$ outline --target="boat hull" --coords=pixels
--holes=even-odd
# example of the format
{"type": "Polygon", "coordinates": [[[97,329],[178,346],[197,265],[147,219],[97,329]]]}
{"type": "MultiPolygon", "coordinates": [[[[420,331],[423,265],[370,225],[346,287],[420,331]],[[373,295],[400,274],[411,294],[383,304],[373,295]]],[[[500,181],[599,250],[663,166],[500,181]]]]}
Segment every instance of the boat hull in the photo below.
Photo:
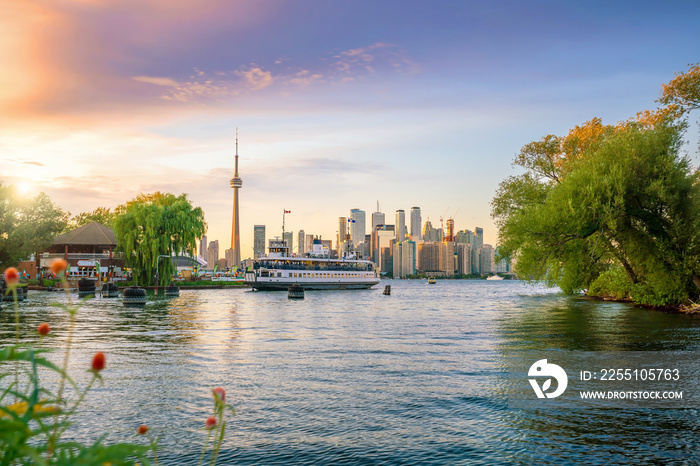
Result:
{"type": "Polygon", "coordinates": [[[306,290],[346,290],[369,289],[379,283],[379,280],[364,281],[362,282],[357,281],[340,283],[336,282],[306,282],[296,281],[292,282],[286,281],[264,281],[259,280],[255,281],[245,281],[245,284],[251,286],[254,290],[265,291],[287,291],[292,284],[298,284],[306,290]]]}

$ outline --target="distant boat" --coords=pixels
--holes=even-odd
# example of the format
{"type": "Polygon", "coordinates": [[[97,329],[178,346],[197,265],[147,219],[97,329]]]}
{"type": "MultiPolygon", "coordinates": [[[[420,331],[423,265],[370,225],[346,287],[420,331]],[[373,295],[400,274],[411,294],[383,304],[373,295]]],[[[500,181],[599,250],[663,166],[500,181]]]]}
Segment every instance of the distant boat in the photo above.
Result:
{"type": "Polygon", "coordinates": [[[436,280],[435,277],[429,277],[428,280],[428,284],[436,284],[436,280]]]}
{"type": "Polygon", "coordinates": [[[487,276],[487,280],[502,280],[505,278],[497,275],[487,276]]]}

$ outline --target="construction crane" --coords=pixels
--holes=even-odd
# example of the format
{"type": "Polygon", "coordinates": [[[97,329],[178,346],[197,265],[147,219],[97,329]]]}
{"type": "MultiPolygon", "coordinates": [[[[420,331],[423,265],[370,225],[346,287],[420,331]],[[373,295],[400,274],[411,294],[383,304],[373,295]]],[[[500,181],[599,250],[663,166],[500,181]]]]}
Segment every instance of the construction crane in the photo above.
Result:
{"type": "Polygon", "coordinates": [[[444,233],[444,226],[443,222],[444,218],[447,213],[449,209],[449,206],[441,216],[440,215],[441,228],[443,231],[444,233]]]}

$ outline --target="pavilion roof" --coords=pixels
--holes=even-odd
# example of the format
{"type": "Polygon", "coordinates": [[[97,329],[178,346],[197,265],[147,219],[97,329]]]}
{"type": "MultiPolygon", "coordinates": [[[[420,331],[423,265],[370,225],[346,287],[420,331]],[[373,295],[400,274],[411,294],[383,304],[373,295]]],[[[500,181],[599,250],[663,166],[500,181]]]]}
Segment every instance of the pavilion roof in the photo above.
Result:
{"type": "Polygon", "coordinates": [[[67,233],[55,237],[53,241],[53,245],[94,245],[107,246],[112,245],[116,246],[117,242],[113,230],[96,222],[91,222],[67,233]]]}

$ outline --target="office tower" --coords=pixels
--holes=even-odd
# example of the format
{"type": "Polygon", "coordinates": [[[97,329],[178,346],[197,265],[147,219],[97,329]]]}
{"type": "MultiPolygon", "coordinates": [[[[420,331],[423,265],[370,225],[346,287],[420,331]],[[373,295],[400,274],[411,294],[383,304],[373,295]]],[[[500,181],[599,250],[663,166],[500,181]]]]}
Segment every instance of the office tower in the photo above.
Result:
{"type": "Polygon", "coordinates": [[[421,211],[420,207],[412,207],[410,215],[410,234],[411,240],[416,241],[422,240],[422,235],[421,228],[422,222],[421,215],[421,211]]]}
{"type": "Polygon", "coordinates": [[[238,266],[241,262],[239,216],[239,196],[238,192],[242,185],[242,180],[239,176],[238,169],[238,134],[236,130],[236,141],[235,164],[234,176],[230,181],[230,185],[233,190],[233,211],[232,224],[231,247],[233,250],[233,261],[238,266]]]}
{"type": "Polygon", "coordinates": [[[342,257],[342,250],[343,246],[349,238],[348,220],[347,217],[341,216],[338,220],[338,229],[337,238],[336,238],[339,257],[342,257]]]}
{"type": "Polygon", "coordinates": [[[392,246],[385,247],[380,247],[380,257],[379,272],[386,275],[393,275],[393,267],[392,246]]]}
{"type": "Polygon", "coordinates": [[[308,252],[313,250],[313,243],[314,237],[311,233],[306,235],[305,244],[305,252],[308,252]]]}
{"type": "Polygon", "coordinates": [[[405,214],[404,210],[400,209],[396,211],[395,217],[396,237],[397,242],[403,242],[406,238],[405,214]]]}
{"type": "Polygon", "coordinates": [[[372,242],[374,246],[372,253],[372,259],[379,267],[381,272],[387,272],[381,269],[381,262],[382,258],[381,251],[382,248],[389,248],[389,255],[391,255],[391,247],[392,243],[395,239],[395,225],[377,225],[373,232],[373,237],[372,242]]]}
{"type": "Polygon", "coordinates": [[[472,244],[474,240],[474,233],[467,229],[466,230],[462,230],[457,233],[455,237],[455,242],[457,243],[461,243],[472,244]]]}
{"type": "Polygon", "coordinates": [[[495,271],[494,257],[493,252],[492,246],[488,244],[483,244],[480,249],[480,272],[482,275],[492,273],[495,271]]]}
{"type": "Polygon", "coordinates": [[[297,253],[302,256],[307,252],[305,249],[305,231],[303,230],[299,230],[298,235],[297,249],[297,253]]]}
{"type": "Polygon", "coordinates": [[[207,240],[207,236],[205,235],[201,238],[199,250],[199,254],[202,258],[206,260],[208,243],[207,240]]]}
{"type": "Polygon", "coordinates": [[[427,242],[438,242],[442,241],[443,237],[442,233],[442,229],[436,229],[432,227],[430,220],[427,220],[424,227],[423,234],[423,240],[427,242]]]}
{"type": "Polygon", "coordinates": [[[419,270],[423,272],[440,272],[440,252],[439,243],[435,242],[425,242],[418,245],[419,264],[419,270]]]}
{"type": "Polygon", "coordinates": [[[266,236],[265,225],[254,225],[254,241],[253,245],[254,251],[253,253],[254,259],[257,259],[265,254],[265,238],[266,236]]]}
{"type": "Polygon", "coordinates": [[[439,270],[443,272],[448,277],[454,275],[455,263],[454,253],[455,249],[455,243],[450,241],[444,241],[439,243],[439,270]]]}
{"type": "Polygon", "coordinates": [[[218,240],[213,240],[215,241],[210,242],[207,249],[207,262],[208,264],[207,269],[214,270],[217,264],[219,257],[219,244],[218,240]]]}
{"type": "Polygon", "coordinates": [[[233,248],[229,248],[225,250],[225,255],[226,267],[232,269],[240,264],[235,264],[234,260],[233,259],[233,248]]]}
{"type": "Polygon", "coordinates": [[[351,209],[351,218],[355,222],[350,224],[351,234],[351,239],[356,248],[360,243],[364,242],[366,231],[366,216],[364,211],[359,209],[351,209]]]}
{"type": "Polygon", "coordinates": [[[416,271],[416,242],[408,240],[403,242],[394,244],[393,263],[393,277],[405,277],[408,275],[415,275],[416,271]]]}
{"type": "Polygon", "coordinates": [[[373,233],[378,225],[383,225],[386,223],[385,218],[385,214],[379,211],[379,202],[377,202],[377,211],[372,214],[372,231],[373,233]]]}
{"type": "MultiPolygon", "coordinates": [[[[503,258],[496,263],[496,267],[495,272],[498,273],[508,273],[512,272],[512,268],[509,260],[504,258],[503,258]]],[[[498,246],[494,251],[494,255],[498,255],[499,250],[498,246]]]]}
{"type": "Polygon", "coordinates": [[[288,248],[287,253],[291,256],[293,249],[293,232],[284,232],[283,235],[283,241],[285,241],[286,245],[288,248]]]}
{"type": "Polygon", "coordinates": [[[483,244],[483,229],[479,227],[475,227],[472,246],[472,273],[477,273],[481,274],[486,273],[481,270],[481,262],[480,258],[481,248],[483,244]]]}
{"type": "Polygon", "coordinates": [[[455,254],[457,255],[457,259],[456,274],[461,275],[468,275],[472,273],[471,260],[471,253],[472,245],[467,243],[463,242],[461,243],[455,243],[455,254]]]}

